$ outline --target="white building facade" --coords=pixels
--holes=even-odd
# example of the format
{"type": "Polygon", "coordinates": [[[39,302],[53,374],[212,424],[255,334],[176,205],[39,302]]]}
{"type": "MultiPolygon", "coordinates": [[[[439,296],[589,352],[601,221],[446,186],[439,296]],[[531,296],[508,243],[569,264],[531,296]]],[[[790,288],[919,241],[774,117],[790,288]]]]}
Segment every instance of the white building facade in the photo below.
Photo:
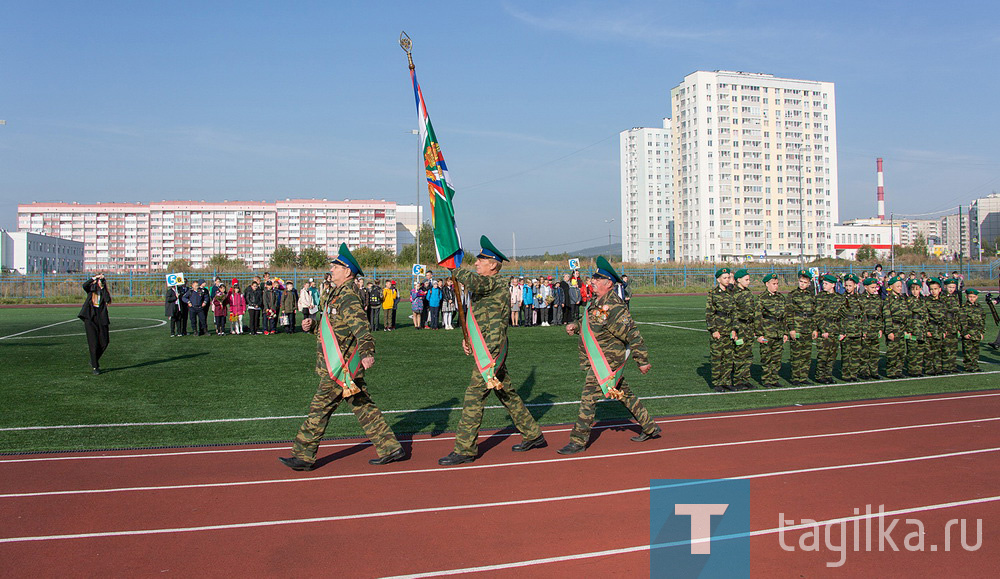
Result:
{"type": "Polygon", "coordinates": [[[84,270],[84,243],[76,241],[26,232],[8,232],[0,229],[0,262],[3,269],[16,271],[21,274],[50,273],[65,273],[84,270]]]}
{"type": "Polygon", "coordinates": [[[837,141],[834,83],[780,78],[773,75],[724,71],[689,73],[682,83],[671,90],[676,258],[687,261],[719,261],[777,257],[813,259],[834,256],[833,225],[838,220],[837,141]]]}
{"type": "Polygon", "coordinates": [[[620,217],[623,260],[627,262],[640,263],[675,260],[673,179],[671,157],[671,122],[668,118],[663,120],[663,128],[634,128],[620,133],[621,195],[621,213],[620,217]]]}
{"type": "Polygon", "coordinates": [[[872,219],[860,219],[838,225],[833,225],[833,240],[836,258],[842,259],[855,260],[858,250],[863,246],[869,246],[873,248],[878,258],[890,257],[893,243],[898,246],[901,226],[897,224],[890,224],[886,222],[882,222],[877,218],[872,219]]]}

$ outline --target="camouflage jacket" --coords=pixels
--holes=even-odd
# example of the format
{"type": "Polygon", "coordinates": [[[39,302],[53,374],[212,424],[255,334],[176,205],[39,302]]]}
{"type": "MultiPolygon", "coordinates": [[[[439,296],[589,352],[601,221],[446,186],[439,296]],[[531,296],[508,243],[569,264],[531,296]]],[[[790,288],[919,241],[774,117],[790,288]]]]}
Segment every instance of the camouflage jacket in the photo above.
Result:
{"type": "Polygon", "coordinates": [[[931,296],[926,299],[926,303],[928,311],[928,318],[927,331],[931,333],[932,337],[941,338],[943,333],[950,331],[947,326],[947,302],[951,300],[942,296],[935,297],[931,296]]]}
{"type": "Polygon", "coordinates": [[[870,335],[876,335],[883,330],[883,300],[880,295],[866,294],[860,299],[865,312],[865,332],[870,335]]]}
{"type": "MultiPolygon", "coordinates": [[[[340,286],[328,289],[321,295],[321,310],[328,318],[345,360],[354,353],[355,347],[359,348],[359,353],[364,357],[375,355],[375,340],[369,332],[369,326],[366,315],[353,283],[349,281],[340,286]]],[[[321,335],[318,324],[314,324],[312,331],[317,335],[317,354],[316,373],[320,375],[329,375],[322,349],[321,335]]],[[[360,368],[356,377],[363,377],[364,369],[360,368]]]]}
{"type": "Polygon", "coordinates": [[[958,293],[946,295],[942,294],[941,298],[945,306],[945,319],[946,331],[950,333],[958,333],[960,325],[959,315],[962,305],[961,297],[958,293]]]}
{"type": "Polygon", "coordinates": [[[970,334],[973,339],[982,340],[985,332],[985,314],[983,309],[978,302],[976,304],[968,303],[964,304],[961,309],[959,314],[961,333],[963,339],[966,334],[970,334]]]}
{"type": "Polygon", "coordinates": [[[816,296],[816,305],[814,329],[821,334],[826,333],[831,335],[844,333],[842,331],[843,297],[838,294],[823,292],[816,296]]]}
{"type": "Polygon", "coordinates": [[[736,320],[736,309],[735,294],[731,291],[721,289],[718,285],[709,292],[706,307],[706,323],[709,333],[718,332],[722,334],[728,334],[735,328],[736,320]]]}
{"type": "Polygon", "coordinates": [[[755,335],[770,338],[780,338],[788,333],[788,327],[786,320],[786,299],[784,295],[778,292],[772,293],[765,291],[757,297],[755,317],[756,325],[755,335]]]}
{"type": "Polygon", "coordinates": [[[856,293],[850,293],[843,297],[843,303],[841,312],[842,322],[841,333],[849,337],[861,337],[866,331],[866,319],[862,296],[856,293]]]}
{"type": "MultiPolygon", "coordinates": [[[[641,366],[649,364],[648,351],[643,339],[623,300],[613,291],[609,291],[605,296],[599,297],[595,294],[588,304],[584,315],[588,316],[590,327],[611,368],[615,371],[627,362],[626,354],[629,350],[632,359],[641,366]]],[[[581,335],[579,346],[579,356],[581,368],[589,371],[590,365],[581,335]]]]}
{"type": "Polygon", "coordinates": [[[894,337],[902,337],[906,330],[906,318],[908,314],[908,310],[903,296],[889,292],[883,304],[883,313],[884,331],[885,335],[894,334],[894,337]]]}
{"type": "Polygon", "coordinates": [[[511,309],[508,282],[502,275],[485,276],[467,270],[457,269],[454,273],[456,280],[463,285],[471,300],[471,310],[492,356],[497,356],[506,345],[511,309]]]}
{"type": "Polygon", "coordinates": [[[911,295],[904,300],[907,306],[908,315],[904,325],[905,331],[920,340],[927,339],[926,335],[928,323],[928,315],[927,298],[923,297],[915,297],[911,295]]]}
{"type": "Polygon", "coordinates": [[[797,287],[787,294],[786,299],[787,304],[786,311],[786,320],[790,331],[795,331],[800,334],[811,334],[815,327],[815,323],[813,317],[816,311],[816,297],[811,287],[803,291],[797,287]]]}
{"type": "Polygon", "coordinates": [[[753,338],[755,326],[756,300],[756,295],[747,288],[737,287],[735,293],[735,313],[736,321],[735,328],[739,338],[748,340],[753,338]]]}

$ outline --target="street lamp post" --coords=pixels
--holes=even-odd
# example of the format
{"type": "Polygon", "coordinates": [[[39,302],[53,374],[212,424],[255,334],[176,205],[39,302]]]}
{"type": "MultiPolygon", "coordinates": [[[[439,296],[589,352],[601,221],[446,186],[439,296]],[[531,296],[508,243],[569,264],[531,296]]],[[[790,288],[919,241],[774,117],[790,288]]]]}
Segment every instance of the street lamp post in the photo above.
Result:
{"type": "Polygon", "coordinates": [[[608,224],[609,236],[609,246],[608,250],[610,255],[612,250],[611,245],[612,247],[612,233],[611,224],[615,222],[615,219],[605,219],[604,222],[608,224]]]}

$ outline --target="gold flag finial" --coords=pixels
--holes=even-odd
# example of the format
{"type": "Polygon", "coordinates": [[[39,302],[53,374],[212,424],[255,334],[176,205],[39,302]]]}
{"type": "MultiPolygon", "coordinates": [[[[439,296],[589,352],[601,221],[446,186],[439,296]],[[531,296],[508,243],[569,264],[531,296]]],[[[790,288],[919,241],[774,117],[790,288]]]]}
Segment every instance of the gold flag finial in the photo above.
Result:
{"type": "Polygon", "coordinates": [[[412,48],[412,42],[409,36],[404,32],[406,31],[401,31],[399,42],[400,47],[406,52],[408,59],[409,67],[412,71],[415,67],[413,61],[411,52],[412,48]]]}

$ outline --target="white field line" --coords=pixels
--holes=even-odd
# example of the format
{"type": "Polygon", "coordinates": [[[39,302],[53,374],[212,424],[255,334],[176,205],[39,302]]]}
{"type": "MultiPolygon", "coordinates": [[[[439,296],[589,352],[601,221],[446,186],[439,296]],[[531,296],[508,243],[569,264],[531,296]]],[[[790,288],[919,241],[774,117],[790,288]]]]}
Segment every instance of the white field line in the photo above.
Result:
{"type": "MultiPolygon", "coordinates": [[[[764,411],[739,414],[714,414],[701,416],[679,417],[657,420],[656,423],[666,425],[684,422],[697,422],[711,420],[726,420],[738,418],[750,418],[781,415],[856,409],[962,400],[968,399],[989,398],[1000,396],[1000,392],[993,392],[920,399],[897,400],[885,402],[872,402],[824,407],[811,407],[764,411]]],[[[91,455],[82,454],[67,456],[0,459],[0,465],[7,463],[40,462],[79,460],[143,458],[211,454],[225,454],[285,450],[287,445],[277,447],[265,447],[234,449],[183,450],[172,452],[155,452],[131,454],[91,455]]],[[[370,446],[372,442],[365,440],[358,440],[349,442],[327,442],[322,445],[326,448],[370,446]]],[[[455,440],[455,436],[442,436],[430,438],[411,438],[410,442],[414,443],[455,440]]],[[[479,441],[497,437],[506,438],[514,434],[494,432],[480,435],[479,441]]],[[[542,430],[546,434],[570,431],[569,427],[547,427],[542,430]]],[[[626,426],[630,423],[596,424],[594,430],[626,426]]]]}
{"type": "MultiPolygon", "coordinates": [[[[39,541],[180,533],[315,523],[383,518],[406,515],[468,510],[547,503],[649,492],[650,486],[639,487],[589,493],[483,503],[474,503],[444,506],[321,517],[200,526],[51,535],[0,538],[0,544],[39,541]]],[[[833,465],[819,467],[742,475],[730,478],[734,480],[748,480],[876,466],[880,466],[949,458],[1000,451],[1000,447],[958,452],[865,462],[833,465]]],[[[711,480],[706,482],[690,484],[711,484],[711,480]]],[[[982,502],[990,499],[976,499],[982,502]]],[[[785,528],[794,531],[792,527],[785,528]]]]}
{"type": "MultiPolygon", "coordinates": [[[[161,327],[167,324],[167,320],[146,318],[115,318],[116,320],[121,319],[129,319],[156,322],[152,325],[133,328],[112,329],[108,332],[124,332],[151,329],[161,327]]],[[[43,336],[20,336],[17,334],[5,337],[0,339],[12,338],[21,339],[42,339],[79,336],[84,336],[86,333],[73,333],[71,334],[45,335],[43,336]]],[[[26,331],[21,334],[39,330],[49,326],[44,327],[26,331]]],[[[62,323],[72,322],[77,320],[69,320],[66,322],[59,322],[62,323]]]]}
{"type": "MultiPolygon", "coordinates": [[[[636,321],[637,324],[651,325],[660,327],[664,327],[668,328],[685,330],[703,332],[707,332],[707,329],[701,328],[691,328],[680,326],[673,325],[668,323],[658,322],[644,322],[636,321]]],[[[681,321],[676,323],[682,323],[681,321]]]]}
{"type": "Polygon", "coordinates": [[[52,327],[59,325],[68,323],[73,322],[78,320],[78,317],[73,319],[67,320],[31,329],[5,336],[0,337],[0,340],[7,339],[22,335],[28,333],[52,327]]]}
{"type": "Polygon", "coordinates": [[[894,432],[928,428],[977,424],[1000,421],[1000,416],[980,419],[921,424],[851,431],[733,441],[595,455],[573,456],[522,462],[495,463],[446,468],[428,468],[394,471],[382,471],[301,478],[266,479],[212,483],[196,483],[172,485],[84,489],[0,494],[0,499],[133,492],[232,487],[352,479],[413,474],[440,473],[452,473],[483,469],[489,469],[549,464],[560,462],[594,460],[661,454],[674,452],[793,441],[812,440],[894,432]]]}

